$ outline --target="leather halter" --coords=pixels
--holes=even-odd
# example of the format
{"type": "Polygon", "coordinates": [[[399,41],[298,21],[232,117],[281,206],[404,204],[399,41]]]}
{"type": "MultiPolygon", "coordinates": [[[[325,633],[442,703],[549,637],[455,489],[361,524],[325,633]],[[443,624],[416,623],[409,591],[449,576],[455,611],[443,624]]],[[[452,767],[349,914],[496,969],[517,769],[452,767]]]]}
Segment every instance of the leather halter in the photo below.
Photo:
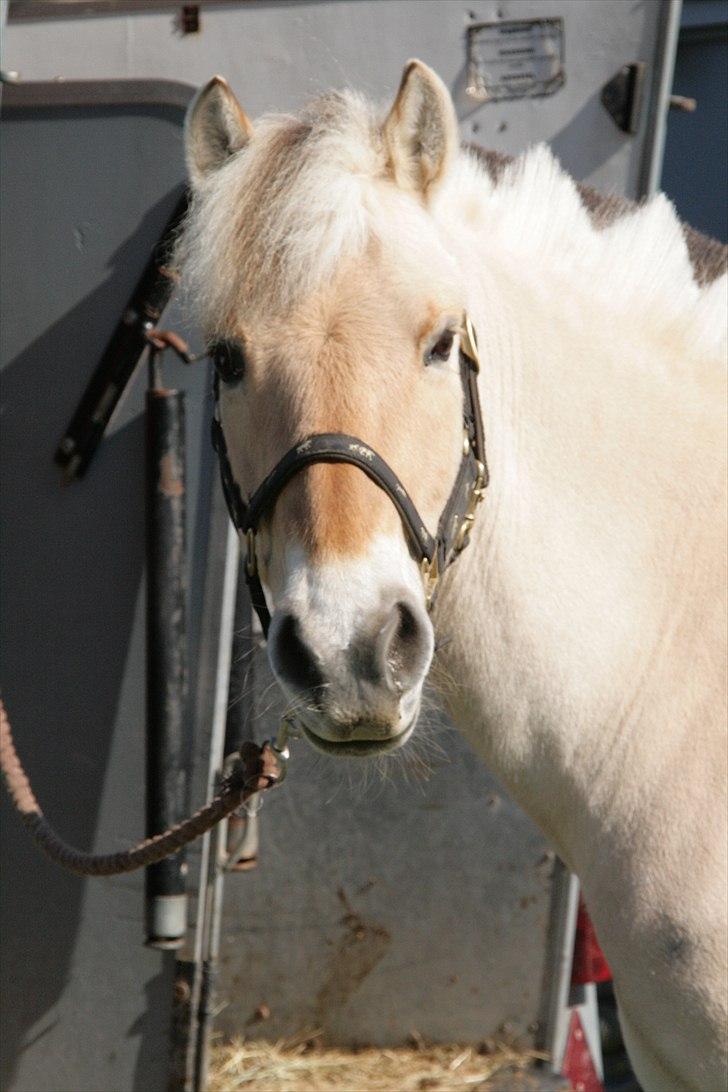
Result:
{"type": "Polygon", "coordinates": [[[298,443],[285,454],[246,503],[234,478],[219,417],[219,377],[216,372],[214,382],[215,412],[212,422],[212,442],[219,459],[222,487],[231,519],[237,529],[246,535],[248,549],[245,571],[252,604],[260,620],[263,633],[267,636],[271,620],[258,570],[255,543],[255,535],[263,519],[271,513],[283,488],[296,474],[313,463],[347,463],[360,469],[385,492],[399,513],[411,548],[419,560],[424,583],[427,608],[431,608],[440,576],[466,546],[477,508],[488,482],[484,432],[477,383],[479,360],[475,330],[465,315],[460,333],[459,361],[464,407],[463,453],[456,479],[439,521],[435,538],[429,533],[408,493],[390,466],[370,447],[359,438],[340,433],[316,434],[298,443]]]}

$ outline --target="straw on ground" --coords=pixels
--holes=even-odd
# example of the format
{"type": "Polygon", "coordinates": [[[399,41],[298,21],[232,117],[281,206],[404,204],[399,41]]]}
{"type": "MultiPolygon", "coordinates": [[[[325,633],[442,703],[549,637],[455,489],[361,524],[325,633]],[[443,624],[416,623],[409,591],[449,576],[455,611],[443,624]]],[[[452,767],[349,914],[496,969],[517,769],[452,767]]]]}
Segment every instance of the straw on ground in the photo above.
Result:
{"type": "Polygon", "coordinates": [[[540,1056],[533,1052],[518,1051],[506,1046],[484,1047],[449,1045],[344,1050],[317,1046],[315,1035],[274,1043],[262,1041],[222,1041],[215,1045],[208,1088],[209,1092],[387,1092],[496,1092],[535,1088],[532,1065],[540,1056]]]}

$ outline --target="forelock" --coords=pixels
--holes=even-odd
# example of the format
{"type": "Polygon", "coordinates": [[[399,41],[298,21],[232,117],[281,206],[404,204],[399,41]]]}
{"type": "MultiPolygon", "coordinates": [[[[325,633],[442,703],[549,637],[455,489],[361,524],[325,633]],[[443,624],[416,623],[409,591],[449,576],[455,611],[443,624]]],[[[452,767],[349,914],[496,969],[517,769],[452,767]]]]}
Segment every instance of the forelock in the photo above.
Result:
{"type": "Polygon", "coordinates": [[[326,281],[339,261],[362,252],[373,232],[375,180],[386,172],[379,119],[370,104],[352,92],[332,92],[314,101],[299,116],[271,115],[257,121],[253,140],[210,178],[195,196],[177,243],[174,262],[192,311],[209,333],[228,327],[239,308],[264,296],[285,307],[326,281]]]}

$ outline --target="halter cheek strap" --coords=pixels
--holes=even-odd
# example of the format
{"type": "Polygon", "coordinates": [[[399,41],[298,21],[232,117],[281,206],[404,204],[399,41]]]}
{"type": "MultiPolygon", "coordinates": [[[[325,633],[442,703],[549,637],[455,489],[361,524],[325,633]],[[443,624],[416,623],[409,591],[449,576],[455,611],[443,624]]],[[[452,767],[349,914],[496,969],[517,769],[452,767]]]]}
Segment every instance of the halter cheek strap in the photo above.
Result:
{"type": "Polygon", "coordinates": [[[346,463],[357,467],[385,492],[399,513],[410,547],[419,558],[428,610],[432,605],[439,577],[467,545],[475,514],[488,483],[484,433],[477,384],[479,361],[475,331],[466,315],[460,335],[459,359],[464,408],[463,454],[456,479],[439,521],[436,538],[429,533],[406,489],[386,461],[359,438],[340,433],[317,434],[307,438],[289,450],[270,472],[246,504],[234,478],[219,415],[219,376],[214,379],[215,413],[212,422],[212,442],[219,459],[222,486],[230,516],[237,529],[246,535],[248,551],[245,570],[253,607],[267,636],[271,620],[258,570],[254,536],[264,518],[270,515],[283,488],[295,475],[313,463],[346,463]]]}

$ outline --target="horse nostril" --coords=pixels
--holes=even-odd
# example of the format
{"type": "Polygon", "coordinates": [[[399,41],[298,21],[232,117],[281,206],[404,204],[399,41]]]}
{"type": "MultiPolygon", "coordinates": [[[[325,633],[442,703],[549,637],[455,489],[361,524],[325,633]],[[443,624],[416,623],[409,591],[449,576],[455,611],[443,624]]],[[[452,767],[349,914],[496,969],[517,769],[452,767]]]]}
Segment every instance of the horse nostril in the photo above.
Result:
{"type": "Polygon", "coordinates": [[[386,625],[382,628],[379,652],[383,672],[391,686],[400,691],[407,690],[420,680],[427,667],[432,650],[432,640],[427,627],[426,620],[421,618],[417,607],[407,601],[399,600],[394,604],[386,625]]]}
{"type": "Polygon", "coordinates": [[[324,680],[321,672],[310,649],[301,637],[299,621],[291,614],[287,614],[282,619],[276,629],[271,647],[272,660],[276,671],[283,680],[296,689],[310,691],[322,686],[324,680]]]}
{"type": "Polygon", "coordinates": [[[418,627],[417,621],[413,611],[406,602],[398,602],[395,606],[395,610],[399,615],[399,623],[396,629],[394,636],[395,641],[405,644],[409,644],[417,637],[418,627]]]}

